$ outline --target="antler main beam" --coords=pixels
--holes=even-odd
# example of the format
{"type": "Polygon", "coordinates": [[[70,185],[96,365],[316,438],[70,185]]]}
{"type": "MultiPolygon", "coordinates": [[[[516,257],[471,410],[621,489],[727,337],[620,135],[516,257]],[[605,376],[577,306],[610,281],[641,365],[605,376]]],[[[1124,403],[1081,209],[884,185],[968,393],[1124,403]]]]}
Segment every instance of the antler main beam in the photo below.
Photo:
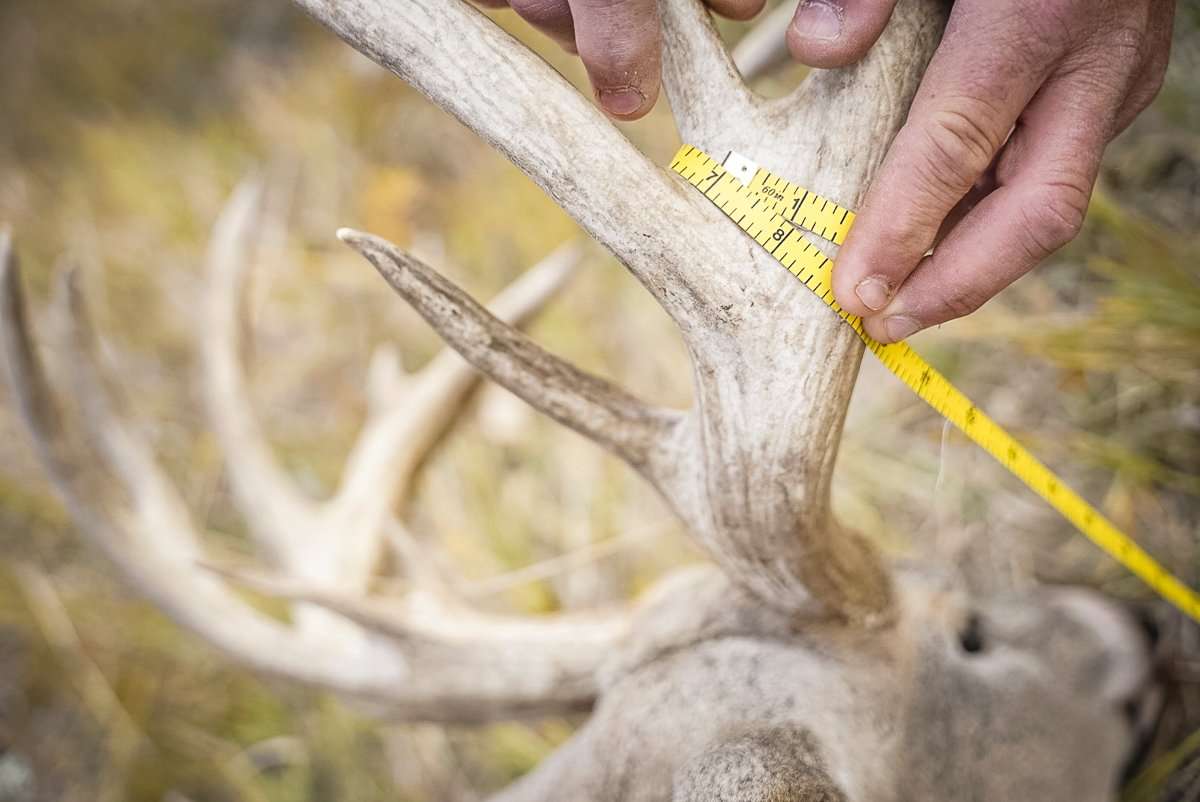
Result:
{"type": "MultiPolygon", "coordinates": [[[[295,0],[354,47],[403,78],[498,148],[624,263],[679,325],[695,366],[696,406],[676,429],[671,480],[650,476],[695,536],[738,583],[773,605],[792,610],[816,607],[852,619],[879,619],[889,606],[889,582],[872,547],[831,520],[829,490],[840,431],[863,348],[851,331],[695,192],[645,159],[589,102],[549,67],[463,0],[295,0]]],[[[902,0],[880,43],[857,68],[814,75],[792,96],[771,102],[755,97],[745,88],[699,0],[660,0],[665,45],[664,79],[683,138],[716,154],[736,149],[849,205],[856,202],[904,117],[919,76],[938,39],[945,10],[939,0],[902,0]]]]}

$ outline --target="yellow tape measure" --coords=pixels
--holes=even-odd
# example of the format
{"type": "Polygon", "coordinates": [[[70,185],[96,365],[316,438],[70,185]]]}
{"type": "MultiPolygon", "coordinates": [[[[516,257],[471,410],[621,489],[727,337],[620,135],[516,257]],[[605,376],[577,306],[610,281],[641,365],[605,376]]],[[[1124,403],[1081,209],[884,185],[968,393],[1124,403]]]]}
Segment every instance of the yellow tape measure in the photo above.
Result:
{"type": "Polygon", "coordinates": [[[697,148],[684,145],[677,154],[670,167],[700,191],[852,327],[866,345],[886,367],[918,395],[1054,507],[1092,541],[1182,611],[1200,622],[1200,594],[1185,585],[1073,490],[903,342],[883,345],[866,334],[859,317],[848,313],[835,302],[832,287],[832,262],[801,231],[809,231],[840,245],[854,222],[854,213],[795,184],[783,180],[736,153],[719,162],[697,148]]]}

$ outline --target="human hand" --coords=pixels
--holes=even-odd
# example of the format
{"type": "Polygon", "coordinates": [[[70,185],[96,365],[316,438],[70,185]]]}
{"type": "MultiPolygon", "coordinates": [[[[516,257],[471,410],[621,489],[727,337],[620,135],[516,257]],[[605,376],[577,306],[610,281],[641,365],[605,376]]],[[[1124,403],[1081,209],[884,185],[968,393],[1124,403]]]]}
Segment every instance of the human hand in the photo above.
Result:
{"type": "MultiPolygon", "coordinates": [[[[854,228],[841,251],[832,277],[836,299],[846,310],[863,316],[866,330],[881,343],[901,340],[921,329],[968,314],[1073,238],[1081,227],[1105,147],[1155,97],[1167,65],[1174,0],[956,0],[942,41],[923,79],[904,127],[897,135],[864,200],[854,228]]],[[[840,67],[862,57],[886,25],[896,0],[811,0],[802,4],[788,33],[789,48],[800,61],[819,67],[840,67]]]]}
{"type": "MultiPolygon", "coordinates": [[[[661,34],[656,0],[475,0],[482,6],[493,8],[511,7],[516,13],[573,52],[577,52],[586,68],[598,103],[611,116],[625,121],[642,117],[653,107],[659,92],[661,76],[661,34]]],[[[748,19],[762,10],[765,0],[706,0],[708,6],[721,15],[735,19],[748,19]]]]}

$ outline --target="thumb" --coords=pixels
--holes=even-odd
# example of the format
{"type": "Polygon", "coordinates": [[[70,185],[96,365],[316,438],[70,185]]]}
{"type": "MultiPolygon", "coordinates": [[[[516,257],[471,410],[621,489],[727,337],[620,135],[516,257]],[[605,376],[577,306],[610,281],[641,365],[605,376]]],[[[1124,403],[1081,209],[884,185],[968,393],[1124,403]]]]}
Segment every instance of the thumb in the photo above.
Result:
{"type": "Polygon", "coordinates": [[[877,40],[890,19],[897,0],[802,0],[787,33],[788,48],[797,60],[810,66],[821,68],[833,68],[846,66],[860,60],[877,40]]]}

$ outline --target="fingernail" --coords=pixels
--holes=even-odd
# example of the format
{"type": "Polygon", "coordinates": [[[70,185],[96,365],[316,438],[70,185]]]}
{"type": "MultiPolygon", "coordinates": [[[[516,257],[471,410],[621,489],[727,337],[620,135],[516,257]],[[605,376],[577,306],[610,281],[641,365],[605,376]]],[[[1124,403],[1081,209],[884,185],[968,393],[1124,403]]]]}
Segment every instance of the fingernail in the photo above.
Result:
{"type": "Polygon", "coordinates": [[[896,315],[885,318],[884,325],[885,331],[891,341],[896,342],[903,340],[915,333],[921,328],[919,323],[911,318],[900,315],[896,315]]]}
{"type": "Polygon", "coordinates": [[[644,94],[634,87],[624,87],[614,90],[599,90],[598,97],[601,105],[607,112],[615,116],[628,116],[638,111],[643,105],[646,99],[644,94]]]}
{"type": "Polygon", "coordinates": [[[860,282],[855,288],[855,292],[861,302],[872,311],[882,310],[890,300],[891,294],[888,284],[882,279],[875,277],[870,277],[860,282]]]}
{"type": "Polygon", "coordinates": [[[801,36],[810,39],[822,41],[831,41],[837,39],[840,35],[842,27],[842,14],[841,9],[823,0],[805,0],[798,12],[793,25],[801,36]]]}

